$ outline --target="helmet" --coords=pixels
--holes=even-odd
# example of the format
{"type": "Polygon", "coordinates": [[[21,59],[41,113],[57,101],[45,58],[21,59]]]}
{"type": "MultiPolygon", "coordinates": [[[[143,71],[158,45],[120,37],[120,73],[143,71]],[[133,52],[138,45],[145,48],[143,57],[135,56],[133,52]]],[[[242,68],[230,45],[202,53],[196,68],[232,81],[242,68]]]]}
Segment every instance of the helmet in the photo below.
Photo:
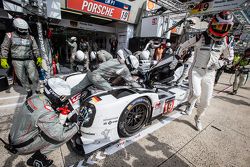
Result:
{"type": "Polygon", "coordinates": [[[138,68],[139,67],[139,63],[138,59],[134,56],[133,55],[129,55],[125,61],[125,63],[130,71],[132,71],[138,68]]]}
{"type": "Polygon", "coordinates": [[[166,47],[171,47],[171,43],[169,42],[167,42],[166,45],[166,47]]]}
{"type": "Polygon", "coordinates": [[[145,50],[141,52],[139,56],[139,59],[142,60],[148,60],[150,55],[150,52],[147,50],[145,50]]]}
{"type": "Polygon", "coordinates": [[[210,22],[208,28],[208,33],[211,38],[215,40],[220,40],[226,36],[228,35],[228,33],[233,26],[233,15],[228,11],[223,11],[215,15],[210,22]]]}
{"type": "Polygon", "coordinates": [[[125,48],[123,49],[118,50],[117,55],[117,57],[120,63],[124,64],[125,63],[125,59],[131,55],[132,55],[132,52],[129,50],[125,48]]]}
{"type": "Polygon", "coordinates": [[[94,51],[91,51],[90,56],[90,58],[92,61],[96,59],[96,54],[98,54],[94,51]]]}
{"type": "Polygon", "coordinates": [[[26,21],[20,18],[17,18],[13,20],[13,24],[18,33],[23,34],[27,34],[28,33],[28,29],[29,27],[26,21]]]}
{"type": "Polygon", "coordinates": [[[66,100],[66,96],[69,96],[71,93],[71,89],[68,83],[64,80],[60,78],[50,78],[45,84],[44,92],[45,96],[47,96],[51,102],[54,106],[58,106],[59,105],[66,100]]]}
{"type": "Polygon", "coordinates": [[[82,61],[88,58],[87,57],[81,50],[78,50],[76,53],[76,58],[78,61],[82,61]]]}
{"type": "Polygon", "coordinates": [[[77,40],[77,38],[76,37],[72,37],[70,38],[72,42],[73,41],[76,42],[77,40]]]}

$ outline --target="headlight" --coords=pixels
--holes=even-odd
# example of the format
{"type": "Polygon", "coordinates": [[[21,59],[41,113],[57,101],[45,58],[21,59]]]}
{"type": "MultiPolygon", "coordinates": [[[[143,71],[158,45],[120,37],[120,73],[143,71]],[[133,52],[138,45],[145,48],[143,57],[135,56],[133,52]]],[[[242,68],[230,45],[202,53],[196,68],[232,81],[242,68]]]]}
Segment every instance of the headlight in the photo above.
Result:
{"type": "Polygon", "coordinates": [[[85,102],[81,105],[80,113],[84,119],[83,123],[82,124],[83,127],[90,127],[93,123],[96,112],[95,106],[92,104],[85,102]]]}

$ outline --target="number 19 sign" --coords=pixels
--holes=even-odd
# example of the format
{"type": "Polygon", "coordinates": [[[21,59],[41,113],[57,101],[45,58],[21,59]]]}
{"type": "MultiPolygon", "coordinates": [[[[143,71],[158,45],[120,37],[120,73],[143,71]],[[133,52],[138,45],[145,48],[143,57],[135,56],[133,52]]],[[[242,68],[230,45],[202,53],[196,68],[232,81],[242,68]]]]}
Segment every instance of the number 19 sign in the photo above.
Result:
{"type": "Polygon", "coordinates": [[[69,9],[92,14],[101,16],[113,19],[124,21],[128,21],[129,16],[130,12],[131,6],[115,0],[67,0],[67,8],[69,9]]]}

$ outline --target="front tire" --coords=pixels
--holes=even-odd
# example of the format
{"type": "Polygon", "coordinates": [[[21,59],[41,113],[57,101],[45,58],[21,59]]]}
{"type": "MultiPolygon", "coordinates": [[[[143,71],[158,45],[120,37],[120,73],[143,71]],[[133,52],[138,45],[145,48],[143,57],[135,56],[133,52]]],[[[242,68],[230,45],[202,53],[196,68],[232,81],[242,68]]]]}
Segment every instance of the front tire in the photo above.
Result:
{"type": "Polygon", "coordinates": [[[120,137],[129,137],[133,135],[139,131],[144,125],[146,122],[150,112],[151,106],[150,102],[147,98],[143,97],[141,97],[136,99],[129,104],[127,106],[123,111],[119,119],[118,126],[118,133],[120,137]]]}

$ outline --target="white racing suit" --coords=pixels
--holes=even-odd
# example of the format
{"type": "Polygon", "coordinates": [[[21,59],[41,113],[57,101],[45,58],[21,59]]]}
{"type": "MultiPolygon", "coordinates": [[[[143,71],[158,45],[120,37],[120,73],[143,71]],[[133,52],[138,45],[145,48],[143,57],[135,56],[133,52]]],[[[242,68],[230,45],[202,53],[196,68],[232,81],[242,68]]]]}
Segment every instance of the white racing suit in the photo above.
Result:
{"type": "Polygon", "coordinates": [[[11,53],[12,63],[17,77],[20,81],[22,85],[26,90],[28,92],[32,90],[30,83],[29,85],[28,76],[32,83],[37,92],[38,90],[39,92],[39,81],[38,74],[34,60],[36,58],[40,56],[38,47],[34,37],[28,34],[26,35],[20,35],[15,32],[11,32],[13,33],[6,33],[4,40],[1,46],[1,53],[3,58],[8,58],[8,53],[10,52],[11,53]],[[27,77],[26,72],[28,75],[27,77]]]}
{"type": "Polygon", "coordinates": [[[10,131],[10,144],[18,147],[17,150],[19,154],[26,154],[33,153],[39,150],[43,154],[47,154],[59,147],[65,143],[73,137],[77,132],[79,128],[77,124],[73,124],[69,126],[63,126],[60,122],[58,117],[58,113],[51,107],[49,99],[44,95],[38,95],[34,96],[25,101],[25,102],[19,111],[14,113],[13,124],[10,131]],[[23,143],[24,147],[20,147],[23,143]],[[29,144],[24,145],[25,142],[29,144]]]}
{"type": "Polygon", "coordinates": [[[75,95],[77,93],[81,91],[87,87],[92,84],[97,88],[103,90],[112,90],[112,88],[109,82],[110,78],[114,78],[121,77],[130,85],[133,87],[142,87],[134,81],[131,75],[129,70],[125,64],[121,64],[117,59],[112,59],[110,60],[100,64],[98,68],[92,72],[88,72],[85,78],[77,85],[71,89],[71,95],[75,95]]]}
{"type": "Polygon", "coordinates": [[[221,67],[227,63],[233,61],[233,53],[232,48],[228,46],[226,36],[222,41],[217,42],[211,39],[207,34],[207,32],[203,32],[203,33],[192,38],[180,45],[179,55],[182,55],[182,52],[190,47],[194,46],[194,58],[193,62],[189,71],[189,81],[190,93],[188,101],[190,106],[189,106],[191,111],[194,107],[195,103],[198,98],[200,98],[200,102],[197,109],[197,115],[199,119],[204,113],[209,104],[212,97],[214,83],[215,75],[215,70],[221,67]],[[219,60],[222,53],[225,59],[223,60],[219,60]]]}

